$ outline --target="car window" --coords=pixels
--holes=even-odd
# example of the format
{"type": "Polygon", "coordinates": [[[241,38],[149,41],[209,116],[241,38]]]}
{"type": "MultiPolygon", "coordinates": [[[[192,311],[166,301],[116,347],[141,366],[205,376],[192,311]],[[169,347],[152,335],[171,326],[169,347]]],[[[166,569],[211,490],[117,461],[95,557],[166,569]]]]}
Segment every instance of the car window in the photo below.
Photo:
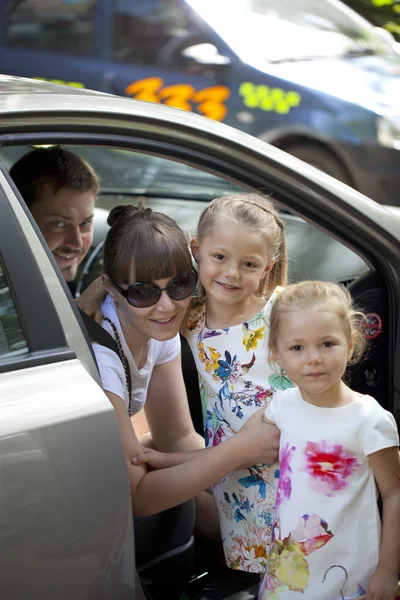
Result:
{"type": "MultiPolygon", "coordinates": [[[[67,145],[68,149],[86,158],[99,175],[101,187],[95,210],[93,247],[77,277],[84,280],[77,290],[82,291],[102,270],[102,253],[100,245],[108,232],[107,215],[112,208],[121,204],[137,204],[139,198],[143,196],[146,206],[169,215],[177,222],[189,237],[194,234],[200,214],[213,198],[247,190],[229,181],[185,164],[164,158],[113,147],[67,145]]],[[[317,227],[294,215],[284,212],[282,216],[284,221],[289,258],[289,280],[293,282],[305,279],[316,279],[349,283],[369,270],[368,266],[359,256],[344,245],[317,227]]],[[[29,148],[25,147],[2,147],[0,151],[0,158],[8,168],[29,148]]],[[[279,200],[271,190],[263,189],[262,193],[271,194],[272,200],[279,200]]]]}
{"type": "Polygon", "coordinates": [[[28,348],[26,340],[24,336],[19,318],[9,287],[3,268],[0,260],[0,362],[18,354],[26,352],[28,348]]]}
{"type": "Polygon", "coordinates": [[[113,59],[122,62],[135,62],[146,65],[167,64],[174,51],[185,39],[195,39],[199,43],[209,41],[199,28],[195,20],[195,13],[185,6],[185,3],[174,0],[138,0],[134,2],[125,0],[114,0],[113,7],[113,59]]]}
{"type": "Polygon", "coordinates": [[[92,50],[94,27],[94,10],[98,0],[87,0],[78,2],[62,0],[13,0],[8,3],[4,12],[5,18],[4,30],[5,40],[5,45],[33,50],[39,50],[64,53],[77,56],[91,56],[92,50]]]}

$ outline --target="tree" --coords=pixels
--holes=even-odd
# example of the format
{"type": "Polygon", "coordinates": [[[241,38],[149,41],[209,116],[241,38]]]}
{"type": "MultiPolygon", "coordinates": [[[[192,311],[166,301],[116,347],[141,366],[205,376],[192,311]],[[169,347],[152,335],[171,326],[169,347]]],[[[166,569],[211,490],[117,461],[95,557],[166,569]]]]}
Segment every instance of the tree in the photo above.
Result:
{"type": "Polygon", "coordinates": [[[398,41],[400,41],[400,0],[345,0],[345,4],[346,4],[374,25],[386,28],[389,31],[393,34],[398,41]]]}

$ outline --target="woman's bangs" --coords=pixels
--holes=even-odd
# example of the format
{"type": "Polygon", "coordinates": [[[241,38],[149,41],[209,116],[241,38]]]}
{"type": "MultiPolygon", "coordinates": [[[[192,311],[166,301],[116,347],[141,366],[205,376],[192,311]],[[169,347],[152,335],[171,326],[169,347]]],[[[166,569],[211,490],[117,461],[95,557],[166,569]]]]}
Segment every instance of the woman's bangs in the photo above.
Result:
{"type": "Polygon", "coordinates": [[[162,232],[152,230],[152,236],[137,236],[143,239],[136,238],[133,251],[132,245],[128,244],[122,249],[117,263],[120,267],[121,282],[128,284],[136,282],[150,282],[169,278],[184,272],[191,271],[192,267],[191,256],[188,245],[185,239],[173,232],[175,236],[174,238],[167,236],[162,232]]]}

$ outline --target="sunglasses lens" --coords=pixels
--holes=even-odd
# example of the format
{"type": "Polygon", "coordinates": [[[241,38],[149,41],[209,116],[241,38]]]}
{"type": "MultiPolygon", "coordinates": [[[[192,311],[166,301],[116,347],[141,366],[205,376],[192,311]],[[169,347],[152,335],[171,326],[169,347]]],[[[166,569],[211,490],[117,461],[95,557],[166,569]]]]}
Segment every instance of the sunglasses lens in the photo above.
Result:
{"type": "Polygon", "coordinates": [[[130,286],[129,285],[127,297],[128,301],[132,306],[144,308],[149,307],[157,303],[160,297],[161,293],[159,287],[151,283],[137,283],[130,286]]]}
{"type": "Polygon", "coordinates": [[[182,300],[186,298],[193,293],[197,282],[197,278],[194,272],[188,272],[180,275],[176,277],[171,280],[168,286],[168,293],[172,299],[177,300],[182,300]]]}

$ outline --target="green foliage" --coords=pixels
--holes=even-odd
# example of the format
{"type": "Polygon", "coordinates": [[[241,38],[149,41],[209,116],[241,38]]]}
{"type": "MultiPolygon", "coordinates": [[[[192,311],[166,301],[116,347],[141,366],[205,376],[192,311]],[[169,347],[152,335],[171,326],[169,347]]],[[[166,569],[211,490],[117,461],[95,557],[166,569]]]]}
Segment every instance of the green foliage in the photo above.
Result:
{"type": "Polygon", "coordinates": [[[400,0],[345,0],[345,4],[357,12],[371,23],[376,26],[384,27],[393,34],[396,40],[400,42],[400,0]]]}

